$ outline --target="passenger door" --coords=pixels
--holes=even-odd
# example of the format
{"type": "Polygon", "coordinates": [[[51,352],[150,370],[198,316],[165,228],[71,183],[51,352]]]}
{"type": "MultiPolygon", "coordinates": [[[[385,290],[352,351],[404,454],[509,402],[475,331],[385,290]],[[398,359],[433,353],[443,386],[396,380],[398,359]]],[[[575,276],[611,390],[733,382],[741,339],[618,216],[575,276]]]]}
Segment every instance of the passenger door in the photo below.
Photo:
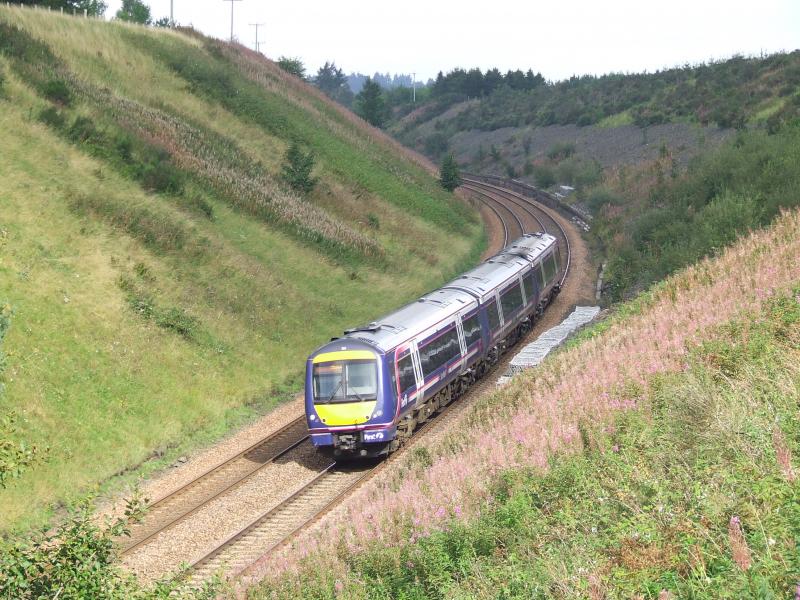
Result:
{"type": "Polygon", "coordinates": [[[410,349],[416,382],[417,389],[417,393],[415,401],[416,406],[424,403],[424,378],[422,372],[418,346],[417,341],[412,341],[410,345],[410,349]]]}

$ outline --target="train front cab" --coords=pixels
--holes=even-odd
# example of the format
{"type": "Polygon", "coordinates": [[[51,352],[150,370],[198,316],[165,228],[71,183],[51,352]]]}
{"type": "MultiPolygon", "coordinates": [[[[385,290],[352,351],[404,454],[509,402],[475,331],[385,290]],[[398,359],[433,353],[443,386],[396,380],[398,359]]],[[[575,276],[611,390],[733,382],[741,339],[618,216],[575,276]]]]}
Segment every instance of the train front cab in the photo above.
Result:
{"type": "Polygon", "coordinates": [[[393,423],[396,407],[387,365],[383,355],[367,345],[357,345],[348,340],[339,340],[321,349],[309,358],[307,363],[305,405],[307,422],[313,445],[324,453],[337,458],[380,456],[387,453],[396,433],[393,423]]]}

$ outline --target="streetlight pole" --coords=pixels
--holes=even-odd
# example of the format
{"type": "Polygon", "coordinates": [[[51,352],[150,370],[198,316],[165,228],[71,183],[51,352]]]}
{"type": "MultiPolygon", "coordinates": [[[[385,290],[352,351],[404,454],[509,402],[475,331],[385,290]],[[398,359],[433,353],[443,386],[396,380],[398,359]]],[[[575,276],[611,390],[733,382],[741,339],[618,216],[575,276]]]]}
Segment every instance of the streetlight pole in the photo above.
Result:
{"type": "Polygon", "coordinates": [[[256,52],[260,52],[260,46],[258,36],[258,28],[266,25],[264,24],[266,23],[252,23],[248,25],[255,27],[255,48],[256,52]]]}
{"type": "Polygon", "coordinates": [[[230,42],[233,43],[234,39],[234,2],[239,1],[243,1],[241,0],[223,0],[223,1],[232,3],[231,4],[231,27],[230,42]]]}
{"type": "Polygon", "coordinates": [[[416,74],[414,71],[412,74],[412,79],[413,99],[413,103],[417,102],[416,101],[416,74]]]}
{"type": "Polygon", "coordinates": [[[170,0],[170,26],[174,28],[174,0],[170,0]]]}

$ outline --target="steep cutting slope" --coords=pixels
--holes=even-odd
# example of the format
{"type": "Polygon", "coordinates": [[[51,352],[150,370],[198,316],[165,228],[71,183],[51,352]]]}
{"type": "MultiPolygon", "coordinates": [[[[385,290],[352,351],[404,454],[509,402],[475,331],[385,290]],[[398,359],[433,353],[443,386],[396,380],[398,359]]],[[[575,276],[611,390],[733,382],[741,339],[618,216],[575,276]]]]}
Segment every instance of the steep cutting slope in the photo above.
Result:
{"type": "Polygon", "coordinates": [[[800,448],[797,419],[800,386],[800,210],[785,211],[770,228],[745,235],[724,252],[671,276],[583,333],[568,346],[474,406],[451,425],[451,435],[433,442],[422,440],[392,470],[355,493],[316,526],[259,566],[264,584],[248,595],[253,598],[660,598],[786,598],[795,595],[799,573],[797,546],[800,512],[796,458],[800,448]]]}
{"type": "Polygon", "coordinates": [[[19,412],[22,439],[50,447],[48,459],[0,494],[0,528],[37,521],[47,503],[72,499],[76,493],[173,446],[191,432],[218,435],[249,412],[266,410],[282,390],[294,388],[307,351],[348,325],[368,319],[432,287],[476,259],[485,241],[476,212],[441,190],[424,167],[387,138],[341,110],[267,60],[248,51],[194,35],[160,31],[0,6],[0,300],[7,300],[15,310],[5,347],[9,357],[0,412],[19,412]],[[279,175],[287,147],[293,141],[316,156],[317,188],[305,199],[282,184],[279,175]]]}

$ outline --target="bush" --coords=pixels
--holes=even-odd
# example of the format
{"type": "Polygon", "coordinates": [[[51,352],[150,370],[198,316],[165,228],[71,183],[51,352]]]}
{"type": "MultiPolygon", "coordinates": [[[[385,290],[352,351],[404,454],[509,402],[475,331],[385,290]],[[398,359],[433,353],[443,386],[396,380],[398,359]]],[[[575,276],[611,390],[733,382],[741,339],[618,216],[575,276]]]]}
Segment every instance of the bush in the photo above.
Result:
{"type": "Polygon", "coordinates": [[[115,539],[126,534],[130,522],[139,518],[143,513],[143,503],[137,499],[129,504],[124,516],[102,527],[93,516],[89,501],[84,501],[53,531],[48,534],[10,541],[0,541],[0,597],[23,600],[45,598],[102,598],[111,600],[133,598],[144,600],[178,598],[211,599],[219,592],[220,584],[216,580],[198,589],[193,589],[177,580],[171,581],[160,581],[150,588],[143,588],[132,575],[126,573],[118,566],[115,539]]]}
{"type": "Polygon", "coordinates": [[[547,152],[547,157],[554,162],[558,162],[572,156],[576,150],[576,145],[572,142],[561,142],[553,145],[547,152]]]}
{"type": "Polygon", "coordinates": [[[556,178],[553,169],[545,165],[536,165],[536,164],[531,167],[536,185],[541,188],[547,188],[553,186],[556,182],[556,178]]]}
{"type": "Polygon", "coordinates": [[[51,79],[45,83],[42,89],[42,93],[44,97],[53,102],[62,106],[68,106],[71,101],[71,93],[66,83],[60,79],[51,79]]]}
{"type": "Polygon", "coordinates": [[[155,321],[157,325],[163,328],[175,331],[187,340],[191,340],[195,337],[198,327],[198,321],[184,310],[173,307],[159,312],[155,316],[155,321]]]}
{"type": "Polygon", "coordinates": [[[70,140],[75,143],[83,143],[92,141],[97,135],[97,131],[92,120],[88,117],[82,116],[77,116],[67,132],[67,135],[70,140]]]}
{"type": "Polygon", "coordinates": [[[66,125],[66,118],[60,110],[54,106],[50,106],[40,111],[38,118],[40,122],[56,130],[60,130],[66,125]]]}
{"type": "Polygon", "coordinates": [[[141,183],[143,188],[149,191],[159,193],[178,194],[182,193],[184,185],[184,177],[181,171],[171,163],[169,156],[166,152],[161,151],[153,153],[146,158],[146,162],[139,166],[137,170],[137,177],[141,183]]]}

